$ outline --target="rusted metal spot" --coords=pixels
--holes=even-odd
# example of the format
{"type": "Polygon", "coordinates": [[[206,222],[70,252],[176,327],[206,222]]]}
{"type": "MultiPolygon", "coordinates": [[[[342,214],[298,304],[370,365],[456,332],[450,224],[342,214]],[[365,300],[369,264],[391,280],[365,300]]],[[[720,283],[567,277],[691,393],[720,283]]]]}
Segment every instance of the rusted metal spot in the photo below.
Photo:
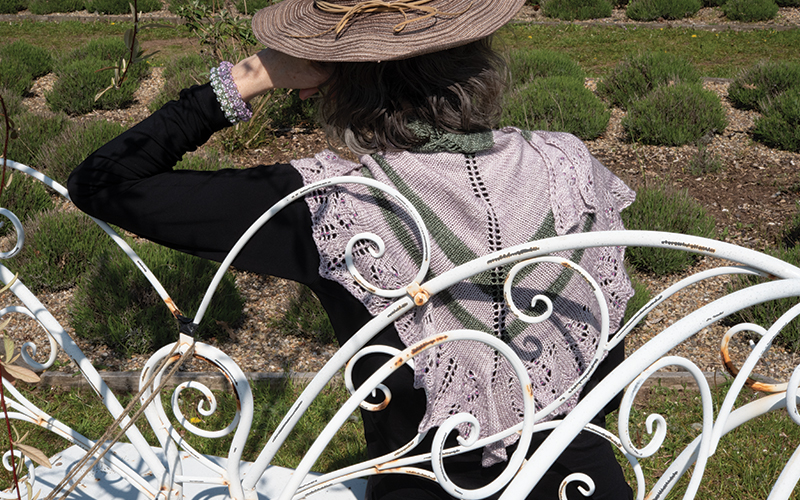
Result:
{"type": "Polygon", "coordinates": [[[168,296],[164,300],[165,303],[168,308],[173,315],[177,317],[178,316],[183,314],[181,312],[174,302],[172,298],[168,296]]]}
{"type": "Polygon", "coordinates": [[[401,303],[393,310],[388,314],[388,318],[390,318],[390,319],[402,311],[407,307],[407,303],[401,303]]]}
{"type": "Polygon", "coordinates": [[[540,247],[534,246],[526,248],[513,252],[506,252],[495,258],[487,260],[487,264],[492,264],[499,261],[509,258],[522,255],[529,253],[538,251],[540,247]]]}
{"type": "Polygon", "coordinates": [[[436,337],[433,337],[420,344],[411,351],[412,356],[414,356],[420,352],[424,351],[428,347],[448,338],[448,335],[444,334],[436,337]]]}
{"type": "Polygon", "coordinates": [[[534,397],[534,395],[531,384],[526,384],[524,388],[525,392],[532,398],[534,397]]]}
{"type": "Polygon", "coordinates": [[[662,240],[662,244],[690,249],[702,251],[710,253],[716,253],[716,249],[713,248],[686,242],[674,241],[666,240],[662,240]]]}
{"type": "Polygon", "coordinates": [[[408,467],[399,467],[383,468],[379,468],[379,466],[375,466],[372,468],[376,474],[389,474],[400,473],[419,476],[425,478],[430,479],[429,475],[422,471],[414,468],[408,467]]]}
{"type": "Polygon", "coordinates": [[[675,479],[678,473],[675,470],[671,475],[668,481],[665,482],[660,489],[656,492],[652,492],[645,496],[645,500],[655,500],[659,499],[664,492],[668,487],[675,479]]]}
{"type": "Polygon", "coordinates": [[[386,398],[386,394],[383,394],[384,399],[381,403],[371,405],[374,407],[369,411],[380,411],[384,409],[389,405],[390,401],[391,398],[387,397],[386,398]]]}
{"type": "MultiPolygon", "coordinates": [[[[734,378],[738,375],[739,371],[733,362],[728,351],[728,345],[731,337],[724,337],[721,346],[720,351],[723,364],[726,369],[734,378]]],[[[771,393],[782,392],[775,384],[771,384],[760,382],[750,377],[745,380],[745,385],[758,392],[771,393]]]]}
{"type": "Polygon", "coordinates": [[[427,303],[430,297],[430,293],[417,283],[413,282],[412,284],[407,287],[407,293],[412,297],[414,302],[416,306],[421,306],[427,303]]]}

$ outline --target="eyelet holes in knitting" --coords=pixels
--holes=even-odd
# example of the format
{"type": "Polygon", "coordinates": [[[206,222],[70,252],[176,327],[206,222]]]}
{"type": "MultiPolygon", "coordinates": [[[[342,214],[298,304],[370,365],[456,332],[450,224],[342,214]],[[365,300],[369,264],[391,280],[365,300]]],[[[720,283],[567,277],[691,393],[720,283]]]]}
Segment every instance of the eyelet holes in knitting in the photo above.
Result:
{"type": "MultiPolygon", "coordinates": [[[[479,171],[477,161],[474,155],[465,155],[465,164],[474,196],[484,202],[486,206],[486,223],[487,251],[490,253],[501,249],[503,245],[498,218],[490,199],[488,191],[479,171]]],[[[492,301],[493,317],[492,329],[495,335],[501,338],[506,338],[506,318],[509,313],[504,301],[503,292],[504,275],[502,266],[488,271],[488,281],[492,301]]]]}

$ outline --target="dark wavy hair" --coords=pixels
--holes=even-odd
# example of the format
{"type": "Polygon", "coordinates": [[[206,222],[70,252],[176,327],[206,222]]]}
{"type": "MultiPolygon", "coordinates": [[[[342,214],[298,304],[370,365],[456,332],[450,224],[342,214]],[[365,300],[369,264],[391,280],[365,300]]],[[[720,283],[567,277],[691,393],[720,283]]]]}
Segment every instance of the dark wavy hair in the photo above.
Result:
{"type": "Polygon", "coordinates": [[[444,131],[463,133],[491,130],[497,125],[501,112],[501,97],[506,84],[507,68],[502,58],[493,50],[490,39],[486,38],[463,46],[398,61],[333,63],[331,77],[325,85],[319,105],[320,120],[330,138],[342,143],[355,153],[366,154],[378,151],[410,150],[423,142],[409,128],[409,123],[422,122],[444,131]]]}

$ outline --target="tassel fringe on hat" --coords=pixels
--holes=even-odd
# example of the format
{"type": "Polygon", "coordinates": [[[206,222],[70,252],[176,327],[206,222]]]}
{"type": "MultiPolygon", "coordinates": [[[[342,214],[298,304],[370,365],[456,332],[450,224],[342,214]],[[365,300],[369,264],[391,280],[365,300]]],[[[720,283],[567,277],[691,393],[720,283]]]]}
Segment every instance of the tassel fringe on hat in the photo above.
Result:
{"type": "Polygon", "coordinates": [[[398,60],[459,46],[488,36],[506,23],[518,12],[525,0],[303,0],[284,0],[276,4],[260,10],[253,16],[252,27],[256,38],[269,48],[303,59],[334,62],[355,61],[359,62],[398,60]]]}

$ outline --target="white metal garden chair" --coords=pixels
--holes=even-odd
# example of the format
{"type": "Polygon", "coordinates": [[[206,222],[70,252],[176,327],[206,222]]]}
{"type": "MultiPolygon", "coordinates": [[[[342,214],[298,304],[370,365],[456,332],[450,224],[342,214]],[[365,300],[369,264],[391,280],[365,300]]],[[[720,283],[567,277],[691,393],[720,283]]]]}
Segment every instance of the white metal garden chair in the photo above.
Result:
{"type": "MultiPolygon", "coordinates": [[[[770,326],[740,325],[730,329],[723,342],[743,330],[761,337],[733,381],[726,399],[716,413],[712,407],[709,385],[700,369],[688,360],[664,355],[704,328],[744,308],[764,301],[800,296],[800,269],[776,258],[731,244],[678,234],[637,231],[599,232],[548,238],[485,255],[425,282],[429,245],[423,222],[412,205],[393,189],[364,178],[336,178],[304,187],[274,206],[246,232],[222,264],[192,322],[199,325],[222,275],[245,242],[282,207],[314,190],[340,183],[359,183],[383,191],[409,212],[421,231],[423,261],[414,283],[394,294],[397,300],[354,335],[307,385],[253,464],[242,462],[242,449],[250,436],[254,410],[252,390],[243,371],[224,353],[181,332],[176,342],[155,352],[140,374],[141,402],[146,420],[158,439],[158,446],[151,446],[135,425],[127,426],[137,415],[129,415],[64,328],[13,273],[13,258],[25,244],[22,224],[12,212],[0,208],[0,213],[11,221],[17,234],[15,248],[1,254],[0,277],[14,295],[15,304],[0,308],[0,315],[21,314],[40,324],[50,345],[48,360],[37,360],[36,351],[28,347],[22,350],[25,363],[40,371],[51,367],[60,348],[70,357],[114,418],[120,420],[111,431],[123,429],[127,443],[116,443],[98,460],[109,444],[86,438],[29,402],[15,386],[3,379],[10,418],[45,427],[74,445],[54,457],[52,470],[36,467],[18,451],[16,459],[26,460],[28,474],[23,480],[40,499],[69,494],[70,498],[233,498],[237,499],[358,498],[364,494],[364,478],[387,469],[428,477],[459,498],[482,498],[503,489],[502,499],[524,498],[569,442],[584,429],[600,434],[619,448],[635,472],[638,484],[633,485],[637,498],[665,498],[682,475],[693,469],[684,498],[693,498],[703,478],[704,465],[728,432],[768,411],[785,411],[800,424],[796,402],[800,368],[795,369],[789,382],[767,388],[773,393],[734,410],[734,402],[760,358],[784,326],[800,313],[798,304],[770,326]],[[670,248],[718,258],[731,263],[686,277],[654,297],[610,340],[608,336],[607,310],[595,362],[620,342],[648,312],[679,291],[708,278],[728,274],[755,274],[773,279],[727,295],[683,316],[630,356],[585,397],[565,419],[541,423],[540,418],[554,408],[553,404],[536,413],[529,378],[520,360],[505,343],[488,334],[470,330],[448,331],[399,352],[351,394],[294,470],[271,466],[275,454],[315,397],[377,333],[400,316],[449,287],[483,271],[502,267],[510,273],[562,251],[601,246],[646,246],[670,248]],[[454,449],[419,450],[409,447],[394,454],[322,475],[309,472],[334,433],[391,372],[412,361],[416,355],[439,344],[467,339],[486,343],[507,358],[516,371],[525,395],[524,422],[488,439],[464,440],[454,449]],[[638,450],[630,438],[629,417],[635,395],[646,379],[663,366],[677,366],[694,376],[702,398],[702,432],[675,460],[654,485],[646,486],[638,461],[652,455],[663,444],[667,425],[660,416],[650,416],[656,430],[648,445],[638,450]],[[200,390],[214,410],[215,396],[208,388],[192,380],[169,390],[160,386],[188,355],[199,356],[227,378],[240,406],[227,428],[212,432],[200,429],[183,416],[175,403],[181,391],[200,390]],[[520,451],[511,455],[504,473],[490,485],[469,491],[451,482],[441,464],[441,455],[474,449],[517,432],[520,436],[519,450],[525,450],[532,434],[544,430],[553,431],[528,461],[520,451]],[[618,427],[614,433],[592,426],[589,422],[614,396],[625,389],[618,427]],[[207,457],[196,451],[185,434],[214,438],[233,434],[227,457],[207,457]],[[163,407],[161,393],[170,390],[171,409],[163,407]]],[[[788,499],[800,476],[800,450],[795,450],[772,489],[769,499],[788,499]]],[[[130,247],[106,223],[96,221],[139,267],[168,306],[176,310],[166,291],[130,247]]],[[[65,188],[27,166],[9,161],[9,167],[35,178],[68,199],[65,188]]],[[[578,382],[556,400],[555,407],[580,389],[598,363],[590,363],[578,382]]],[[[458,424],[469,421],[469,417],[458,413],[437,430],[443,437],[458,424]]],[[[579,481],[587,491],[593,488],[592,478],[577,473],[566,481],[579,481]]],[[[592,278],[574,263],[567,263],[592,283],[592,278]]],[[[2,496],[16,499],[14,490],[2,496]]],[[[364,279],[351,267],[356,280],[364,279]]],[[[3,464],[10,466],[7,452],[3,464]]],[[[513,275],[505,287],[512,287],[513,275]]]]}

